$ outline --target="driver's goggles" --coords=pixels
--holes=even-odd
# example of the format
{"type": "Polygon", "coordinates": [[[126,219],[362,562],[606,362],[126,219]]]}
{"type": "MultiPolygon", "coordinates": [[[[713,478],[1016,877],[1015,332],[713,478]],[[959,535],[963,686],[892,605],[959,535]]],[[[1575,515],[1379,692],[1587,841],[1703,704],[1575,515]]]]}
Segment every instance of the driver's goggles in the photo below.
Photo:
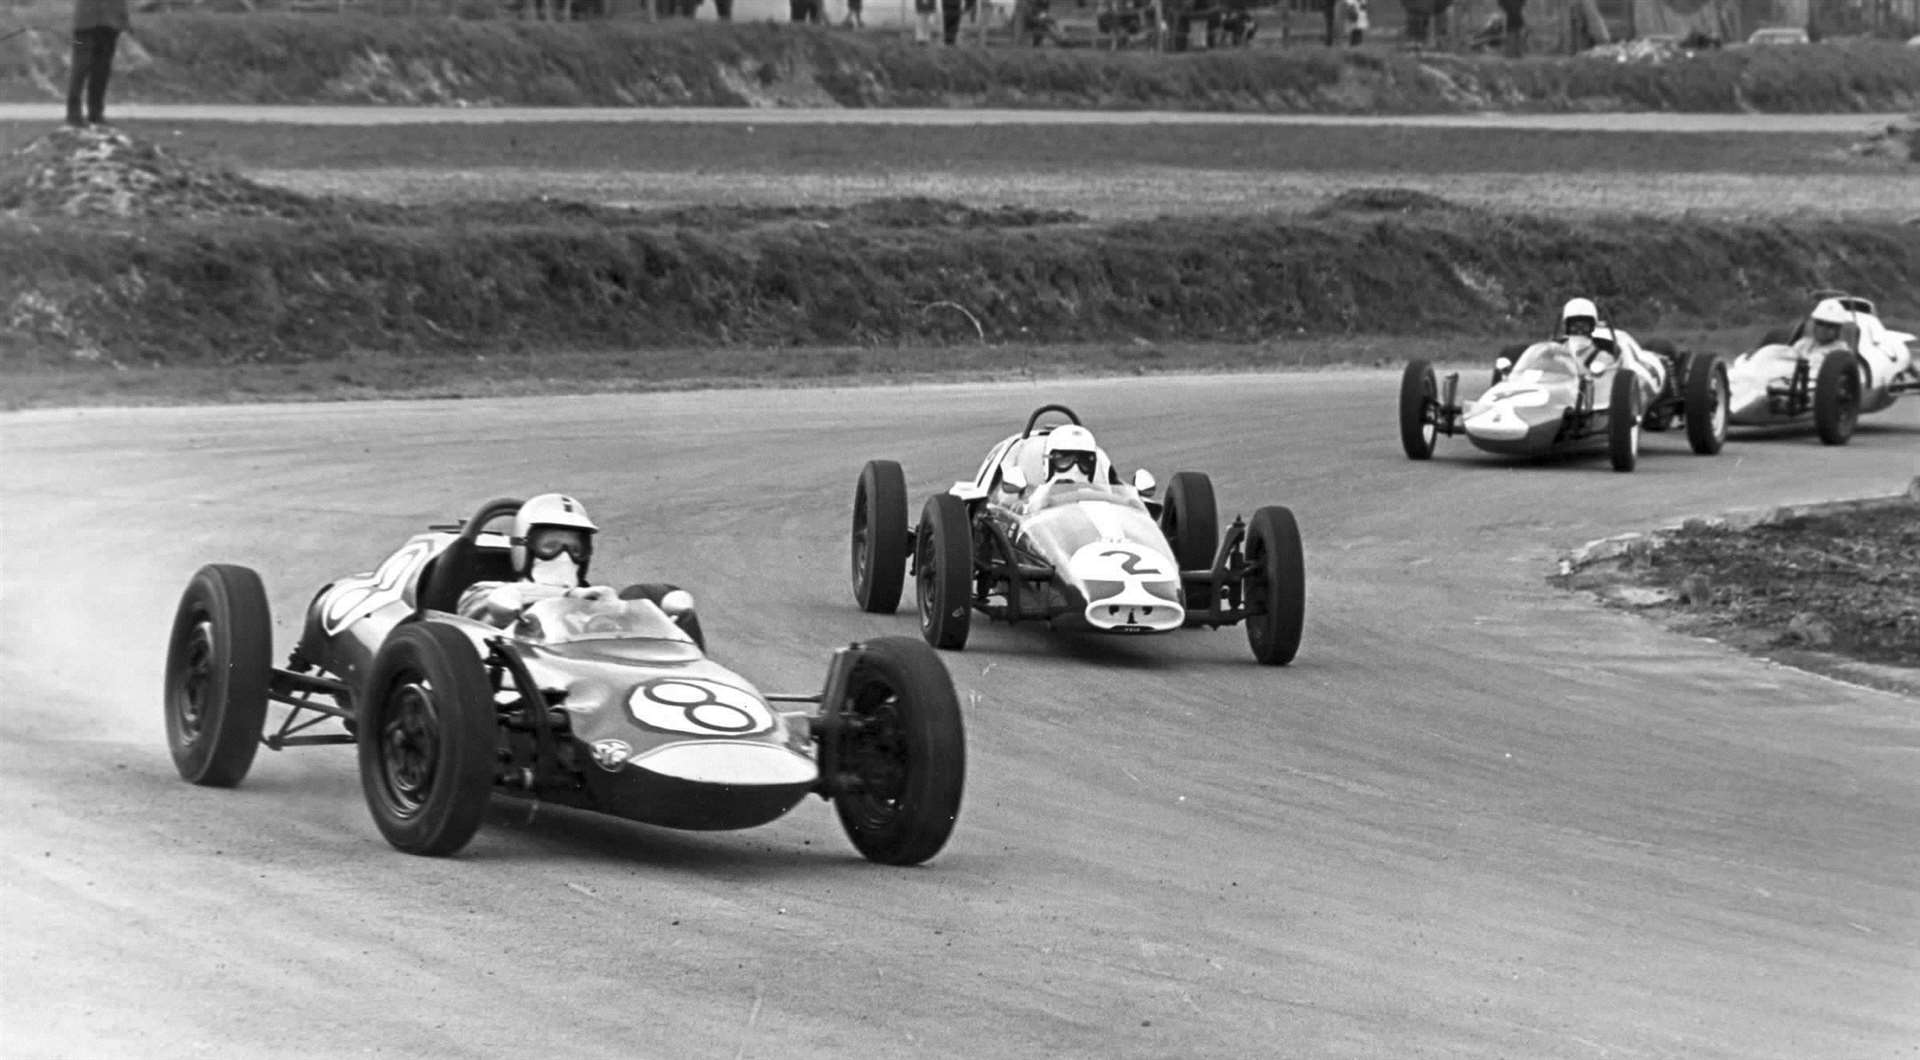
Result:
{"type": "Polygon", "coordinates": [[[588,551],[588,545],[585,535],[578,531],[545,531],[532,536],[528,547],[534,556],[543,560],[552,560],[565,551],[577,562],[584,562],[588,551]]]}
{"type": "Polygon", "coordinates": [[[1052,454],[1049,461],[1052,472],[1062,473],[1076,467],[1084,474],[1091,477],[1096,465],[1096,457],[1094,453],[1062,451],[1052,454]]]}

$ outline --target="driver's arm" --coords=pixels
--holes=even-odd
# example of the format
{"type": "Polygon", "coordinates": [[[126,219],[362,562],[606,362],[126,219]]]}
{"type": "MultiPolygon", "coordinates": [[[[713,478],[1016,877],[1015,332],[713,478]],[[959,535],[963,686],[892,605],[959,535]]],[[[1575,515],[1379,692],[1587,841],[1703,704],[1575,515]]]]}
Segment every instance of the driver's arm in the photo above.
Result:
{"type": "Polygon", "coordinates": [[[504,627],[519,615],[527,602],[516,583],[494,582],[477,582],[464,591],[457,605],[457,612],[464,617],[504,627]]]}

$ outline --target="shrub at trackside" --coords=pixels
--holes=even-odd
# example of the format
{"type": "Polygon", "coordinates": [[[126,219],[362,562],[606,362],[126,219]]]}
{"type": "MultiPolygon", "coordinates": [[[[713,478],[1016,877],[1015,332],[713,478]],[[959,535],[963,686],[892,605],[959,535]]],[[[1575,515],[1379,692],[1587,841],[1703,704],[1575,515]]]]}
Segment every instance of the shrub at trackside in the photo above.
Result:
{"type": "MultiPolygon", "coordinates": [[[[133,44],[115,71],[114,96],[124,101],[632,106],[636,105],[1021,106],[1313,112],[1416,112],[1488,109],[1850,112],[1907,109],[1920,100],[1920,50],[1874,40],[1800,47],[1724,49],[1658,65],[1556,55],[1510,61],[1497,57],[1272,47],[1168,55],[1003,47],[924,50],[895,33],[857,33],[780,24],[615,21],[560,23],[339,15],[154,13],[140,16],[133,44]]],[[[65,12],[37,8],[30,38],[0,48],[0,101],[44,101],[64,83],[65,12]]]]}
{"type": "Polygon", "coordinates": [[[564,203],[526,204],[517,223],[502,223],[497,204],[482,223],[461,224],[443,207],[422,214],[387,208],[371,219],[323,210],[308,218],[146,223],[137,229],[60,219],[8,225],[0,268],[0,367],[60,361],[82,344],[122,361],[188,365],[323,358],[356,351],[469,352],[493,349],[841,345],[980,341],[964,314],[929,309],[950,302],[977,320],[987,342],[1178,340],[1241,341],[1355,332],[1492,338],[1539,325],[1570,289],[1603,290],[1643,328],[1767,324],[1802,308],[1808,289],[1829,286],[1875,291],[1891,320],[1920,314],[1920,242],[1909,229],[1851,222],[1572,221],[1501,216],[1445,205],[1399,214],[1338,206],[1309,217],[1176,218],[1102,225],[911,200],[889,209],[806,209],[803,224],[775,209],[728,228],[564,203]]]}

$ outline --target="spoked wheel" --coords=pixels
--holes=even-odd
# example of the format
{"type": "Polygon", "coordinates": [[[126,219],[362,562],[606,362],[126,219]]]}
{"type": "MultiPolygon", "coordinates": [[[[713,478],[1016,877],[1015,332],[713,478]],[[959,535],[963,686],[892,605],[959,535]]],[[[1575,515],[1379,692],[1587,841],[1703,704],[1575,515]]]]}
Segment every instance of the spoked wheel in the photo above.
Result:
{"type": "Polygon", "coordinates": [[[965,773],[965,739],[959,703],[949,675],[936,652],[923,644],[901,637],[885,637],[866,642],[854,663],[846,701],[840,705],[831,757],[841,786],[833,796],[836,812],[852,844],[867,860],[890,865],[915,865],[933,857],[949,839],[960,809],[965,773]]]}
{"type": "Polygon", "coordinates": [[[1244,546],[1246,569],[1244,588],[1247,639],[1257,661],[1265,665],[1286,665],[1296,656],[1303,632],[1305,598],[1304,551],[1295,516],[1287,507],[1271,506],[1258,509],[1249,523],[1244,546]]]}
{"type": "Polygon", "coordinates": [[[1834,351],[1823,357],[1815,382],[1814,417],[1819,439],[1826,445],[1844,445],[1851,439],[1857,425],[1861,394],[1861,385],[1858,367],[1851,354],[1834,351]]]}
{"type": "Polygon", "coordinates": [[[1628,473],[1636,468],[1638,456],[1641,427],[1641,421],[1635,375],[1623,366],[1614,371],[1611,385],[1608,412],[1608,432],[1609,454],[1613,470],[1628,473]]]}
{"type": "Polygon", "coordinates": [[[857,483],[852,520],[851,549],[851,572],[854,595],[864,612],[894,614],[902,595],[909,537],[907,522],[907,495],[903,472],[898,462],[877,459],[866,464],[857,483]]]}
{"type": "Polygon", "coordinates": [[[953,495],[942,493],[929,498],[917,530],[915,555],[916,587],[922,634],[928,644],[938,648],[958,650],[964,647],[970,630],[974,573],[970,520],[963,501],[953,495]]]}
{"type": "Polygon", "coordinates": [[[358,754],[363,791],[378,828],[393,846],[408,853],[435,856],[455,853],[475,835],[487,807],[493,779],[497,729],[492,688],[476,649],[463,633],[450,625],[428,621],[401,626],[391,634],[375,659],[360,709],[358,754]]]}
{"type": "Polygon", "coordinates": [[[1724,446],[1728,429],[1730,392],[1726,364],[1717,354],[1696,353],[1689,360],[1685,394],[1685,415],[1689,442],[1696,455],[1716,455],[1724,446]]]}
{"type": "Polygon", "coordinates": [[[1438,390],[1434,369],[1427,360],[1414,360],[1408,364],[1403,374],[1399,403],[1399,418],[1400,434],[1406,456],[1414,460],[1429,460],[1437,443],[1438,390]]]}
{"type": "Polygon", "coordinates": [[[211,563],[195,573],[179,602],[170,638],[165,675],[165,710],[169,749],[181,778],[203,786],[232,787],[245,778],[257,751],[265,722],[271,663],[269,604],[258,574],[245,567],[211,563]]]}

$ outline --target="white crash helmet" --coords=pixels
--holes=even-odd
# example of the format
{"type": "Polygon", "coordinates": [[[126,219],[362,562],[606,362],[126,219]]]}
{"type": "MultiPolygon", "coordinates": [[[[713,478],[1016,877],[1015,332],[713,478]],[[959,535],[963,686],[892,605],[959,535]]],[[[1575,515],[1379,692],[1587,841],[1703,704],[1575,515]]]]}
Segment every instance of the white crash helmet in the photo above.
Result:
{"type": "Polygon", "coordinates": [[[1827,298],[1817,303],[1810,316],[1810,320],[1814,323],[1837,325],[1844,325],[1851,322],[1852,315],[1838,298],[1827,298]]]}
{"type": "Polygon", "coordinates": [[[1570,321],[1583,318],[1591,322],[1594,330],[1598,328],[1599,316],[1596,304],[1591,300],[1583,297],[1576,297],[1566,302],[1561,313],[1561,329],[1563,334],[1569,334],[1567,326],[1570,321]]]}
{"type": "Polygon", "coordinates": [[[529,570],[528,539],[535,528],[553,526],[574,528],[582,531],[587,543],[588,556],[580,558],[578,566],[583,577],[591,551],[592,536],[597,530],[582,504],[570,496],[558,493],[536,495],[523,503],[514,519],[510,541],[510,558],[515,572],[523,574],[529,570]]]}
{"type": "Polygon", "coordinates": [[[1098,450],[1093,434],[1082,426],[1071,424],[1056,428],[1048,434],[1044,449],[1047,463],[1047,481],[1092,482],[1098,458],[1098,450]]]}

